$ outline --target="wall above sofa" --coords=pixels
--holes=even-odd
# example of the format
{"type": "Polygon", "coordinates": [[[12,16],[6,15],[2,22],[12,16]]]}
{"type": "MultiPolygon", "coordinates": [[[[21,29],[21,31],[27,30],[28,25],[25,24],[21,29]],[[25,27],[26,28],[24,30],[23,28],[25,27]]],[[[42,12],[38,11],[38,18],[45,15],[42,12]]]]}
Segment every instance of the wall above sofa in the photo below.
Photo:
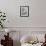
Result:
{"type": "Polygon", "coordinates": [[[46,7],[45,3],[46,5],[46,0],[6,0],[8,1],[4,0],[1,0],[0,3],[0,9],[6,10],[7,14],[7,17],[9,21],[9,23],[6,23],[6,27],[46,27],[46,7]],[[20,6],[24,6],[25,4],[26,6],[29,5],[29,17],[20,17],[20,6]]]}

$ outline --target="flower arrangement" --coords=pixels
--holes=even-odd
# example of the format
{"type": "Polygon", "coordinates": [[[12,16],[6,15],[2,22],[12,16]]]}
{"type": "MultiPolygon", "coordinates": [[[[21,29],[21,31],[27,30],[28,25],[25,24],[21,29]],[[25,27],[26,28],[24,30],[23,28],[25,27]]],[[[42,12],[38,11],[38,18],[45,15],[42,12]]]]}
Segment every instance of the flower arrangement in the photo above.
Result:
{"type": "Polygon", "coordinates": [[[6,19],[6,16],[4,12],[0,11],[0,27],[3,28],[4,27],[4,23],[6,19]]]}

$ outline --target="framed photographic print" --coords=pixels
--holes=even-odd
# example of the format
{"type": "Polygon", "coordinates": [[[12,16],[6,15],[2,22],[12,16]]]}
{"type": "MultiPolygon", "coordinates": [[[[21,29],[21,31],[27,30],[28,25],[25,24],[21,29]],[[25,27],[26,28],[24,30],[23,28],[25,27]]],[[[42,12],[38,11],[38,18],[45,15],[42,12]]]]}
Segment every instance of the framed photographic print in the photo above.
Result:
{"type": "Polygon", "coordinates": [[[29,6],[20,6],[20,16],[23,17],[29,17],[29,6]]]}

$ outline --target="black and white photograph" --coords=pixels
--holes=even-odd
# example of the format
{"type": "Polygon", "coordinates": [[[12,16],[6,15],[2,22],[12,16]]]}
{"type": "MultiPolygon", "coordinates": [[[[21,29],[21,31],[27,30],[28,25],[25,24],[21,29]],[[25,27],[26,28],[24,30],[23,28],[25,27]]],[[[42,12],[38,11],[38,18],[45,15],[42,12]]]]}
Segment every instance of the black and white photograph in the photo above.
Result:
{"type": "Polygon", "coordinates": [[[29,17],[29,6],[20,6],[20,16],[23,17],[29,17]]]}

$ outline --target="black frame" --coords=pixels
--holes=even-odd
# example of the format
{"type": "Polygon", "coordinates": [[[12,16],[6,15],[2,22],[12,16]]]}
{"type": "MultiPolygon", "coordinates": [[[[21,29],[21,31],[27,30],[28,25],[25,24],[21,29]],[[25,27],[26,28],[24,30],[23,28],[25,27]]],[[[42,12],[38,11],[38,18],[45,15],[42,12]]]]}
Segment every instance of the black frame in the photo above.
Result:
{"type": "Polygon", "coordinates": [[[29,6],[20,6],[20,17],[29,17],[29,6]],[[28,12],[27,10],[28,14],[27,12],[28,16],[22,16],[21,9],[21,8],[25,8],[23,7],[27,8],[28,12]]]}

